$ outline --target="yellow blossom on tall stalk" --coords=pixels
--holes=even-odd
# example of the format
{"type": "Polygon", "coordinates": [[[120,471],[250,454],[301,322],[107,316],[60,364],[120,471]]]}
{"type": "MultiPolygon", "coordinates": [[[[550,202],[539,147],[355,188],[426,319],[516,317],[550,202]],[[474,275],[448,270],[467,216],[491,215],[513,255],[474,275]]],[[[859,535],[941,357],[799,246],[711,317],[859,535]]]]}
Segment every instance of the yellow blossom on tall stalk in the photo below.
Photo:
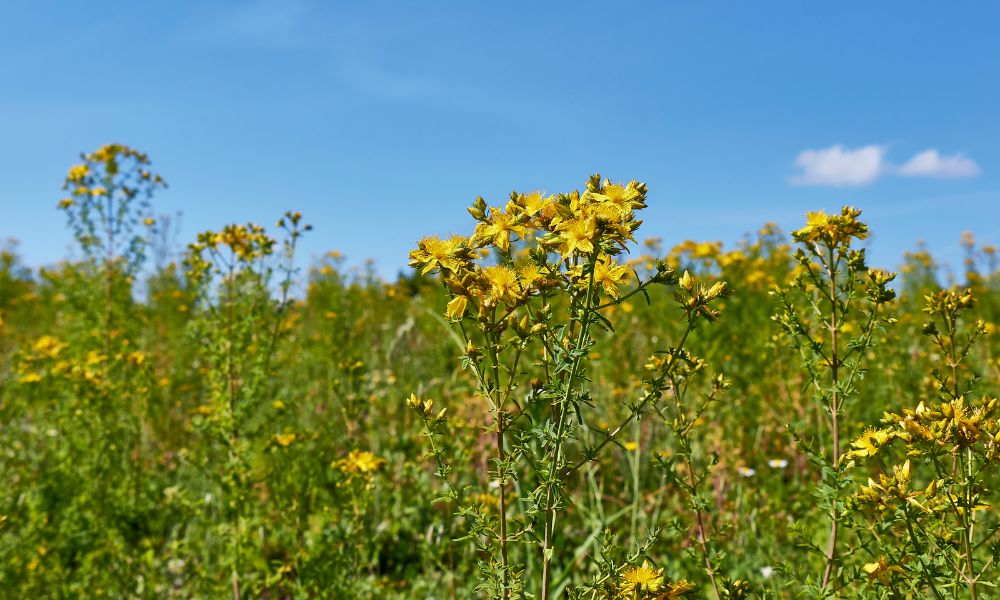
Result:
{"type": "Polygon", "coordinates": [[[861,240],[867,239],[868,229],[867,225],[856,218],[862,213],[859,209],[845,205],[841,211],[841,215],[827,215],[824,211],[812,212],[808,213],[806,226],[791,233],[794,239],[801,242],[816,242],[827,243],[838,246],[847,245],[852,237],[861,240]]]}
{"type": "Polygon", "coordinates": [[[493,307],[503,303],[510,305],[516,303],[522,292],[522,288],[519,282],[517,272],[510,267],[503,265],[497,265],[482,269],[481,276],[484,284],[482,299],[486,306],[493,307]]]}
{"type": "Polygon", "coordinates": [[[621,585],[620,598],[626,599],[630,599],[642,594],[642,595],[659,591],[663,584],[663,575],[662,570],[656,568],[647,561],[641,565],[631,567],[624,572],[621,577],[621,585]]]}
{"type": "Polygon", "coordinates": [[[457,295],[447,304],[446,315],[448,318],[453,320],[462,318],[466,313],[468,302],[468,297],[463,295],[457,295]]]}
{"type": "Polygon", "coordinates": [[[523,237],[528,229],[522,223],[527,219],[526,215],[520,215],[516,213],[516,205],[510,203],[507,210],[492,209],[488,217],[477,225],[472,240],[472,244],[478,246],[493,245],[502,252],[509,252],[512,236],[523,237]]]}
{"type": "MultiPolygon", "coordinates": [[[[422,238],[410,255],[410,265],[422,275],[436,274],[450,296],[445,313],[465,347],[463,364],[472,374],[489,413],[485,428],[494,438],[496,454],[489,462],[488,478],[496,486],[497,510],[493,521],[473,525],[476,538],[485,537],[482,585],[502,600],[521,596],[526,560],[539,565],[540,577],[534,592],[543,600],[552,592],[559,509],[567,503],[562,488],[573,473],[584,468],[664,393],[671,371],[705,364],[674,348],[662,353],[640,402],[628,405],[625,419],[587,450],[576,447],[581,435],[575,426],[590,405],[585,362],[598,359],[593,324],[610,329],[613,308],[654,285],[674,285],[678,278],[661,260],[649,259],[651,276],[627,289],[632,269],[614,258],[628,250],[640,225],[635,213],[646,206],[646,185],[638,182],[613,183],[596,175],[588,179],[585,190],[553,195],[512,193],[505,208],[491,208],[481,196],[466,210],[477,222],[472,238],[452,246],[435,237],[422,238]],[[533,512],[509,501],[510,485],[517,480],[536,487],[518,492],[536,498],[533,512]],[[512,559],[509,541],[537,539],[534,549],[517,543],[512,559]],[[522,481],[521,469],[530,463],[535,474],[522,481]],[[523,418],[529,413],[542,420],[529,427],[523,418]],[[507,513],[521,509],[520,519],[512,520],[507,513]],[[522,401],[516,390],[532,389],[522,401]],[[544,377],[528,379],[529,369],[544,377]]],[[[702,286],[689,277],[690,287],[677,295],[688,324],[680,345],[698,320],[714,320],[718,312],[710,303],[729,292],[725,283],[702,286]]],[[[420,419],[452,501],[462,507],[462,495],[446,478],[450,470],[435,439],[444,435],[449,423],[442,411],[433,417],[429,403],[412,396],[407,403],[420,419]]],[[[627,572],[624,586],[634,592],[668,594],[677,597],[688,590],[683,586],[661,590],[662,573],[647,564],[627,572]]],[[[484,518],[480,509],[466,515],[484,518]]]]}
{"type": "Polygon", "coordinates": [[[559,249],[561,259],[565,260],[576,253],[589,254],[594,251],[594,239],[596,235],[596,218],[580,218],[561,224],[558,229],[559,234],[557,238],[560,242],[559,249]]]}
{"type": "Polygon", "coordinates": [[[425,275],[439,269],[454,272],[459,271],[464,265],[472,260],[473,256],[471,246],[468,239],[460,236],[454,236],[447,240],[442,240],[435,236],[429,236],[419,241],[417,249],[410,252],[410,266],[415,268],[418,264],[421,269],[421,274],[425,275]]]}
{"type": "Polygon", "coordinates": [[[368,451],[352,450],[347,457],[334,462],[333,466],[338,469],[346,473],[358,475],[369,476],[380,469],[385,464],[385,460],[368,451]]]}
{"type": "Polygon", "coordinates": [[[844,455],[845,460],[871,457],[876,455],[880,449],[890,442],[895,436],[894,432],[888,429],[882,429],[868,428],[850,444],[856,449],[844,455]]]}
{"type": "MultiPolygon", "coordinates": [[[[626,283],[630,275],[630,271],[627,266],[618,264],[614,259],[607,255],[602,255],[598,258],[594,268],[594,282],[596,286],[600,286],[610,297],[617,300],[620,296],[620,287],[626,283]]],[[[580,280],[579,285],[586,286],[588,282],[580,280]]]]}
{"type": "Polygon", "coordinates": [[[771,293],[781,302],[782,310],[773,317],[802,356],[808,360],[807,373],[814,398],[824,414],[828,415],[830,456],[820,459],[828,462],[822,473],[821,489],[822,505],[827,514],[830,527],[825,550],[808,542],[815,553],[825,556],[822,568],[821,587],[835,590],[842,573],[843,550],[842,517],[838,496],[844,485],[843,472],[854,465],[856,460],[873,454],[892,438],[887,433],[873,430],[854,440],[854,450],[842,453],[841,442],[842,416],[856,403],[860,376],[864,372],[863,361],[871,359],[876,332],[882,332],[896,320],[888,314],[888,305],[896,298],[896,292],[890,285],[896,274],[868,268],[864,249],[851,249],[852,240],[864,240],[868,234],[867,225],[857,219],[862,211],[845,205],[839,215],[828,215],[824,212],[809,212],[805,227],[793,232],[792,237],[802,245],[793,255],[797,265],[789,288],[775,288],[771,293]],[[856,330],[851,321],[860,321],[865,324],[856,330]],[[798,305],[790,300],[794,292],[798,305]]]}
{"type": "Polygon", "coordinates": [[[540,191],[537,191],[526,194],[519,195],[516,201],[522,212],[530,218],[542,211],[544,207],[550,204],[554,200],[552,196],[544,197],[540,191]]]}

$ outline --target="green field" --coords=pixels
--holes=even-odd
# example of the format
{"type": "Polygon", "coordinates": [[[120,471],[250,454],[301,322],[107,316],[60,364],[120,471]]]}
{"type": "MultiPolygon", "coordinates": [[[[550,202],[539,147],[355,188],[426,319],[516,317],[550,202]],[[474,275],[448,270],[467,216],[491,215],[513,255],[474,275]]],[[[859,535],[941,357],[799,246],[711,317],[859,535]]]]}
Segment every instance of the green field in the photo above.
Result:
{"type": "Polygon", "coordinates": [[[410,274],[388,282],[333,251],[306,269],[296,269],[296,243],[311,234],[308,215],[288,213],[276,224],[230,226],[191,237],[177,254],[165,244],[171,224],[157,213],[156,196],[163,184],[144,154],[115,144],[93,152],[69,171],[59,208],[78,243],[74,259],[38,270],[22,263],[13,244],[0,254],[0,475],[0,596],[14,598],[892,598],[1000,598],[998,347],[1000,271],[996,249],[965,237],[963,272],[946,277],[929,253],[917,248],[893,265],[869,265],[863,252],[869,233],[859,210],[805,215],[794,233],[752,222],[743,240],[686,242],[670,248],[643,236],[642,209],[659,196],[639,183],[590,177],[576,190],[547,196],[528,190],[472,203],[466,236],[414,239],[410,274]]]}

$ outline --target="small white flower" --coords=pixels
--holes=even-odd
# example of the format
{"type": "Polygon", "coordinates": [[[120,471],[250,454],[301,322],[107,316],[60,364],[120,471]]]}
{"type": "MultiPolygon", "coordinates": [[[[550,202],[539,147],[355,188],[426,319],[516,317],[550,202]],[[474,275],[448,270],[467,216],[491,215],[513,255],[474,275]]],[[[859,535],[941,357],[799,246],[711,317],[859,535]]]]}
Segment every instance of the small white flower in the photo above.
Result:
{"type": "Polygon", "coordinates": [[[738,474],[743,477],[746,478],[752,477],[756,474],[756,470],[752,468],[740,466],[737,469],[738,474]]]}
{"type": "Polygon", "coordinates": [[[167,570],[172,574],[177,574],[182,572],[186,564],[184,560],[177,558],[171,558],[167,563],[167,570]]]}
{"type": "Polygon", "coordinates": [[[760,568],[760,572],[761,576],[765,578],[770,578],[774,572],[774,568],[771,566],[765,566],[760,568]]]}
{"type": "Polygon", "coordinates": [[[789,463],[786,459],[768,459],[768,465],[772,468],[779,469],[783,469],[787,467],[789,463]]]}
{"type": "Polygon", "coordinates": [[[488,483],[488,487],[492,489],[499,489],[501,483],[497,480],[490,480],[488,483]]]}

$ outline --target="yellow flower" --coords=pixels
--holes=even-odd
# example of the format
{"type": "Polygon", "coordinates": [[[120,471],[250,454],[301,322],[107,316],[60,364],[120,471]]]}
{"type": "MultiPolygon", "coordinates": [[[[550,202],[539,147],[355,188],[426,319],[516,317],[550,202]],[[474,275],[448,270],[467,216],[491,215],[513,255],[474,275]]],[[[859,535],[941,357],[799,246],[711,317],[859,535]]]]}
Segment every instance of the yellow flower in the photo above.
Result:
{"type": "Polygon", "coordinates": [[[58,204],[58,208],[65,209],[69,208],[74,205],[74,200],[71,198],[63,198],[58,204]]]}
{"type": "Polygon", "coordinates": [[[367,451],[352,450],[346,458],[335,461],[331,466],[337,468],[345,473],[369,476],[380,468],[385,464],[385,460],[367,451]]]}
{"type": "Polygon", "coordinates": [[[286,434],[277,434],[273,435],[273,439],[276,443],[282,447],[288,447],[297,440],[297,434],[293,433],[288,433],[286,434]]]}
{"type": "Polygon", "coordinates": [[[807,212],[806,219],[806,226],[798,231],[800,233],[804,235],[806,234],[819,236],[817,235],[829,225],[829,218],[825,211],[817,211],[813,212],[807,212]]]}
{"type": "Polygon", "coordinates": [[[668,583],[666,592],[659,596],[659,600],[676,600],[684,597],[696,589],[696,585],[684,579],[668,583]]]}
{"type": "Polygon", "coordinates": [[[897,565],[890,565],[883,557],[877,562],[865,564],[862,568],[867,575],[868,573],[869,581],[877,580],[884,585],[889,585],[890,576],[895,573],[904,573],[903,568],[897,565]]]}
{"type": "Polygon", "coordinates": [[[529,287],[533,286],[535,283],[543,278],[543,274],[540,268],[534,264],[527,264],[519,270],[519,275],[524,286],[529,287]]]}
{"type": "Polygon", "coordinates": [[[615,299],[620,298],[619,287],[629,278],[629,271],[627,266],[618,264],[610,257],[606,255],[602,255],[598,260],[595,266],[594,275],[594,282],[596,286],[600,286],[608,295],[615,299]]]}
{"type": "Polygon", "coordinates": [[[477,245],[492,244],[504,252],[509,251],[511,239],[511,235],[523,236],[525,229],[519,222],[519,217],[509,212],[493,210],[488,220],[479,223],[476,228],[472,244],[477,245]]]}
{"type": "Polygon", "coordinates": [[[515,303],[520,291],[520,287],[516,272],[508,266],[496,265],[482,270],[481,274],[486,290],[486,302],[491,305],[495,305],[500,302],[515,303]]]}
{"type": "Polygon", "coordinates": [[[594,201],[598,203],[597,211],[600,217],[612,221],[626,221],[631,219],[634,210],[644,208],[645,185],[633,180],[624,185],[611,183],[606,179],[601,191],[595,191],[591,196],[594,201]]]}
{"type": "Polygon", "coordinates": [[[869,428],[852,442],[852,446],[858,449],[851,452],[851,456],[864,457],[875,456],[880,449],[893,439],[894,435],[889,429],[879,429],[869,428]]]}
{"type": "Polygon", "coordinates": [[[71,167],[67,176],[67,179],[72,182],[77,183],[83,180],[90,172],[89,166],[85,164],[79,164],[71,167]]]}
{"type": "Polygon", "coordinates": [[[86,366],[94,366],[103,363],[106,359],[105,355],[97,351],[92,350],[87,353],[85,361],[86,366]]]}
{"type": "Polygon", "coordinates": [[[60,354],[67,345],[52,336],[44,335],[37,339],[33,346],[34,351],[41,356],[47,358],[54,358],[60,354]]]}
{"type": "Polygon", "coordinates": [[[529,216],[532,216],[542,211],[543,207],[551,201],[552,197],[543,197],[541,192],[536,191],[531,193],[523,195],[518,199],[523,212],[529,216]]]}
{"type": "Polygon", "coordinates": [[[462,318],[467,310],[468,298],[462,294],[455,297],[447,304],[446,315],[449,319],[458,320],[462,318]]]}
{"type": "Polygon", "coordinates": [[[469,259],[468,240],[459,236],[454,237],[449,240],[442,240],[435,236],[430,236],[419,241],[417,249],[410,252],[410,267],[421,268],[421,274],[424,275],[436,269],[441,269],[456,272],[465,260],[469,259]]]}
{"type": "Polygon", "coordinates": [[[632,567],[622,574],[621,594],[620,597],[625,598],[631,598],[638,593],[649,592],[655,592],[659,590],[663,584],[662,570],[654,568],[647,560],[640,566],[636,567],[632,567]]]}
{"type": "Polygon", "coordinates": [[[592,218],[574,219],[559,226],[561,244],[559,248],[561,259],[565,260],[575,252],[589,254],[594,251],[593,239],[596,235],[596,221],[592,218]]]}
{"type": "Polygon", "coordinates": [[[36,383],[42,380],[42,374],[35,372],[31,372],[23,374],[19,378],[19,383],[36,383]]]}
{"type": "Polygon", "coordinates": [[[681,287],[692,294],[696,286],[696,280],[690,274],[687,270],[685,270],[678,282],[681,287]]]}

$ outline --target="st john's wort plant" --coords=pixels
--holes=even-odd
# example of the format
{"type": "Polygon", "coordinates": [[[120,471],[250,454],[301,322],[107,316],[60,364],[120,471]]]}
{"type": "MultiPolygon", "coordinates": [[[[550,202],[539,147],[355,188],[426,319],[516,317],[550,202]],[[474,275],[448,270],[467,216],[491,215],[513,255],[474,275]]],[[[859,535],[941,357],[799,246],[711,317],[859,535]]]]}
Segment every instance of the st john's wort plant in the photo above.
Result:
{"type": "Polygon", "coordinates": [[[281,244],[260,225],[229,225],[217,232],[205,231],[189,247],[185,262],[187,278],[198,291],[197,313],[191,324],[191,336],[201,351],[205,403],[197,408],[198,424],[207,433],[209,442],[199,455],[204,468],[215,475],[218,508],[207,501],[206,513],[220,520],[217,539],[228,541],[228,548],[219,547],[210,549],[229,570],[231,593],[236,600],[249,589],[259,594],[270,567],[256,551],[265,541],[252,534],[255,515],[252,494],[256,474],[250,460],[255,446],[271,443],[271,436],[264,431],[268,416],[273,410],[272,365],[290,305],[289,293],[295,272],[293,260],[298,239],[311,228],[301,222],[301,214],[288,212],[277,224],[286,234],[281,244]],[[276,249],[281,249],[277,266],[274,261],[276,249]],[[279,297],[273,296],[275,284],[279,297]]]}
{"type": "MultiPolygon", "coordinates": [[[[864,376],[870,352],[879,334],[895,320],[887,314],[888,305],[896,296],[889,284],[896,274],[867,267],[864,249],[852,249],[853,240],[864,240],[868,234],[868,226],[859,220],[860,210],[845,206],[839,214],[808,213],[806,226],[791,234],[800,247],[794,255],[799,268],[791,286],[773,291],[780,302],[780,310],[774,318],[799,353],[811,393],[824,418],[826,429],[821,448],[815,448],[812,440],[801,438],[799,443],[822,470],[822,479],[815,492],[828,523],[825,548],[808,537],[802,540],[803,547],[822,558],[819,576],[808,575],[800,568],[800,581],[815,595],[829,594],[843,584],[843,546],[851,540],[842,534],[843,491],[847,485],[841,461],[843,420],[857,405],[859,395],[858,384],[864,376]]],[[[807,561],[797,561],[800,567],[807,561]]]]}
{"type": "Polygon", "coordinates": [[[930,371],[933,399],[919,400],[914,407],[885,413],[880,428],[868,428],[856,438],[844,458],[845,465],[868,464],[880,467],[881,472],[867,480],[849,500],[848,507],[869,523],[873,558],[863,566],[873,592],[889,597],[905,597],[912,594],[938,598],[991,598],[998,583],[997,566],[1000,559],[1000,524],[989,498],[1000,468],[1000,428],[997,398],[979,392],[983,382],[969,362],[970,352],[986,332],[983,320],[968,324],[962,318],[976,303],[971,290],[944,290],[925,296],[928,319],[922,330],[932,343],[937,362],[930,371]],[[888,460],[897,463],[885,468],[888,460]]]}
{"type": "MultiPolygon", "coordinates": [[[[463,365],[471,371],[488,408],[483,425],[495,448],[488,477],[496,492],[496,517],[461,508],[482,551],[480,590],[492,598],[521,598],[529,594],[547,600],[571,588],[576,563],[568,551],[576,542],[560,530],[561,516],[573,508],[573,479],[631,424],[660,402],[671,384],[671,374],[679,367],[689,333],[699,321],[715,318],[712,302],[727,291],[721,282],[708,289],[689,287],[676,297],[686,316],[686,330],[675,345],[656,355],[641,398],[623,407],[625,416],[616,426],[600,427],[594,420],[595,402],[588,385],[588,360],[598,339],[594,330],[614,331],[604,312],[634,296],[645,295],[652,285],[675,285],[679,278],[661,261],[645,281],[615,258],[628,250],[640,225],[636,212],[646,207],[646,185],[639,183],[615,184],[594,175],[583,190],[554,195],[512,193],[506,207],[491,207],[480,197],[469,209],[477,224],[472,237],[424,238],[411,254],[411,265],[423,274],[438,273],[451,298],[445,313],[465,345],[463,365]]],[[[443,413],[432,414],[417,398],[410,405],[423,412],[423,421],[442,428],[443,413]]],[[[449,489],[458,506],[468,506],[464,490],[449,489]]],[[[438,464],[438,473],[447,477],[451,466],[438,464]]],[[[433,440],[436,430],[426,430],[433,440]]]]}

